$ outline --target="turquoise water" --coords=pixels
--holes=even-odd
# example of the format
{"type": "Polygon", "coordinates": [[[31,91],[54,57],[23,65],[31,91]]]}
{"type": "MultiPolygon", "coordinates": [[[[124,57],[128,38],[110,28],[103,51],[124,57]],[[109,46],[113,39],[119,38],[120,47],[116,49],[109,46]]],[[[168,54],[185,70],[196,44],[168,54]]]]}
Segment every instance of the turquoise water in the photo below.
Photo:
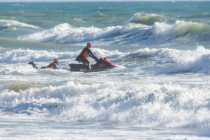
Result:
{"type": "MultiPolygon", "coordinates": [[[[0,106],[0,138],[5,139],[132,139],[209,139],[210,121],[210,93],[209,89],[210,81],[210,2],[79,2],[29,3],[0,3],[0,106]],[[99,58],[106,58],[117,66],[113,69],[101,72],[87,73],[70,71],[69,64],[76,63],[75,59],[88,42],[92,43],[91,51],[99,58]],[[52,62],[55,58],[59,59],[59,70],[47,69],[35,69],[27,62],[34,61],[39,68],[52,62]]],[[[90,63],[95,64],[94,60],[89,57],[90,63]]]]}

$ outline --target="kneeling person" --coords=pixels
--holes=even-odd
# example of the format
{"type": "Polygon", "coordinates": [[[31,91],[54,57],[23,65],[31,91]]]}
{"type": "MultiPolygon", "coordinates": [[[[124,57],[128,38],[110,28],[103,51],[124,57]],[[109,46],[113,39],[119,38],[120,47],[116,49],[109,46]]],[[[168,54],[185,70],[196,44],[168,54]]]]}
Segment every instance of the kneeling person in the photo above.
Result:
{"type": "Polygon", "coordinates": [[[95,59],[97,58],[95,57],[90,49],[92,44],[91,43],[87,43],[87,45],[82,51],[78,57],[75,59],[80,62],[81,61],[84,65],[87,64],[88,64],[89,70],[91,70],[91,65],[88,59],[87,58],[88,55],[95,59]]]}

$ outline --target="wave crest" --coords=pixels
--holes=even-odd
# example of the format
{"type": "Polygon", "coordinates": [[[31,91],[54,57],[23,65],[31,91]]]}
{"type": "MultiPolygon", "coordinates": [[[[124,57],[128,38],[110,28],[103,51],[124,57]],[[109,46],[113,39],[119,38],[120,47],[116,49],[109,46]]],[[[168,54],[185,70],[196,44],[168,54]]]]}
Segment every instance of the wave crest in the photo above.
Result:
{"type": "Polygon", "coordinates": [[[60,59],[71,58],[77,58],[75,57],[79,54],[79,50],[78,52],[54,52],[42,51],[26,50],[22,49],[18,49],[16,50],[8,51],[0,56],[0,62],[3,63],[25,63],[30,61],[43,62],[51,61],[55,59],[56,58],[60,59]]]}
{"type": "Polygon", "coordinates": [[[0,95],[0,104],[5,111],[24,113],[40,116],[44,115],[49,119],[61,121],[76,122],[99,122],[115,124],[144,125],[149,125],[165,127],[187,127],[191,128],[208,127],[209,119],[209,101],[210,95],[205,93],[208,92],[208,86],[197,87],[168,83],[161,84],[134,82],[121,82],[117,84],[114,82],[105,83],[79,84],[69,81],[68,83],[60,86],[51,86],[40,88],[33,88],[17,91],[19,92],[4,90],[0,95]],[[200,114],[206,114],[201,120],[200,118],[200,114]],[[57,113],[52,115],[55,109],[57,113]]]}
{"type": "Polygon", "coordinates": [[[129,22],[130,23],[135,23],[146,24],[150,25],[154,24],[154,22],[160,21],[163,17],[163,16],[155,14],[151,14],[141,13],[138,13],[134,14],[134,15],[129,22]]]}
{"type": "Polygon", "coordinates": [[[69,44],[72,43],[78,43],[91,41],[97,44],[101,44],[105,45],[109,44],[132,45],[130,44],[152,45],[156,45],[170,43],[181,43],[185,42],[198,41],[209,40],[210,30],[210,26],[206,24],[193,22],[180,21],[176,21],[174,24],[170,24],[162,22],[156,22],[151,26],[140,24],[132,23],[122,26],[111,26],[104,28],[90,27],[86,27],[74,28],[70,25],[66,23],[58,25],[48,30],[24,36],[18,37],[19,40],[25,40],[44,43],[48,42],[69,44]]]}
{"type": "Polygon", "coordinates": [[[66,23],[55,26],[54,28],[41,32],[28,35],[22,37],[18,37],[18,39],[23,40],[25,40],[39,42],[45,43],[44,42],[64,43],[75,43],[84,42],[92,40],[105,39],[124,34],[130,32],[131,30],[135,30],[135,27],[131,26],[111,26],[106,28],[88,27],[73,28],[68,24],[66,23]]]}

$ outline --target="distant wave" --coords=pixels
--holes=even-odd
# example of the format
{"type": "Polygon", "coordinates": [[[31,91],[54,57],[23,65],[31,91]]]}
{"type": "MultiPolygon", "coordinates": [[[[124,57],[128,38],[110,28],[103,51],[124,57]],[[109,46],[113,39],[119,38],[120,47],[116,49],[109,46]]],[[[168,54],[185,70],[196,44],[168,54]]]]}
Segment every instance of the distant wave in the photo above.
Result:
{"type": "Polygon", "coordinates": [[[186,18],[192,19],[193,18],[198,19],[202,19],[209,18],[210,16],[209,12],[207,15],[207,13],[203,13],[201,14],[197,14],[189,16],[186,16],[186,18]]]}
{"type": "Polygon", "coordinates": [[[180,36],[184,37],[186,35],[192,35],[193,33],[197,33],[201,32],[210,31],[210,26],[206,24],[200,23],[191,22],[181,21],[176,21],[174,24],[170,25],[171,24],[157,22],[154,24],[153,29],[154,33],[158,35],[164,35],[164,37],[169,37],[174,35],[175,36],[180,36]]]}
{"type": "Polygon", "coordinates": [[[150,25],[155,24],[153,23],[159,21],[164,18],[163,17],[163,16],[155,14],[151,14],[141,13],[138,13],[134,14],[134,15],[128,23],[137,23],[150,25]]]}
{"type": "Polygon", "coordinates": [[[90,27],[88,28],[84,27],[76,28],[71,28],[73,27],[66,23],[58,25],[51,29],[36,33],[30,35],[26,35],[22,37],[18,37],[18,39],[23,40],[25,40],[39,42],[45,43],[44,42],[64,43],[75,43],[84,42],[92,40],[103,39],[110,38],[115,36],[122,35],[138,28],[139,27],[133,26],[112,26],[105,28],[90,27]]]}
{"type": "Polygon", "coordinates": [[[183,21],[176,21],[175,23],[171,24],[163,22],[155,22],[154,25],[150,26],[151,27],[148,26],[142,30],[137,30],[138,34],[133,34],[133,37],[129,37],[132,38],[125,43],[127,44],[137,44],[156,45],[168,43],[181,43],[186,42],[184,43],[195,41],[209,41],[210,29],[210,25],[202,23],[191,22],[183,21]]]}
{"type": "Polygon", "coordinates": [[[73,43],[78,43],[90,41],[94,42],[98,44],[119,44],[124,45],[137,44],[141,44],[150,45],[157,44],[155,45],[161,44],[175,42],[179,43],[180,42],[209,40],[210,30],[210,25],[205,24],[201,23],[181,21],[177,21],[173,24],[170,24],[162,22],[156,22],[151,26],[140,24],[132,23],[122,26],[111,26],[104,28],[90,27],[86,27],[74,28],[70,25],[66,23],[57,25],[53,28],[44,31],[18,37],[19,40],[24,40],[45,43],[47,42],[68,44],[73,43]]]}
{"type": "Polygon", "coordinates": [[[18,26],[32,28],[38,28],[40,27],[28,24],[13,20],[2,20],[1,18],[0,23],[0,28],[4,28],[14,26],[18,26]]]}

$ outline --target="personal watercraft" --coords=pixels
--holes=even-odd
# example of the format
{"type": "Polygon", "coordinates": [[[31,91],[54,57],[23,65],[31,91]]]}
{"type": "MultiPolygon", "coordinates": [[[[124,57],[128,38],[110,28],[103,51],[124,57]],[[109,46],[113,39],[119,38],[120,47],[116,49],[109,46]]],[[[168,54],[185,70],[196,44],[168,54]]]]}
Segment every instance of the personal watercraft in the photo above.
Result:
{"type": "Polygon", "coordinates": [[[115,66],[115,65],[105,58],[99,58],[101,59],[96,58],[94,59],[98,62],[96,63],[97,64],[91,65],[91,69],[90,71],[88,65],[78,64],[69,64],[69,65],[71,69],[69,70],[73,71],[77,71],[90,72],[102,71],[116,67],[115,66]]]}

